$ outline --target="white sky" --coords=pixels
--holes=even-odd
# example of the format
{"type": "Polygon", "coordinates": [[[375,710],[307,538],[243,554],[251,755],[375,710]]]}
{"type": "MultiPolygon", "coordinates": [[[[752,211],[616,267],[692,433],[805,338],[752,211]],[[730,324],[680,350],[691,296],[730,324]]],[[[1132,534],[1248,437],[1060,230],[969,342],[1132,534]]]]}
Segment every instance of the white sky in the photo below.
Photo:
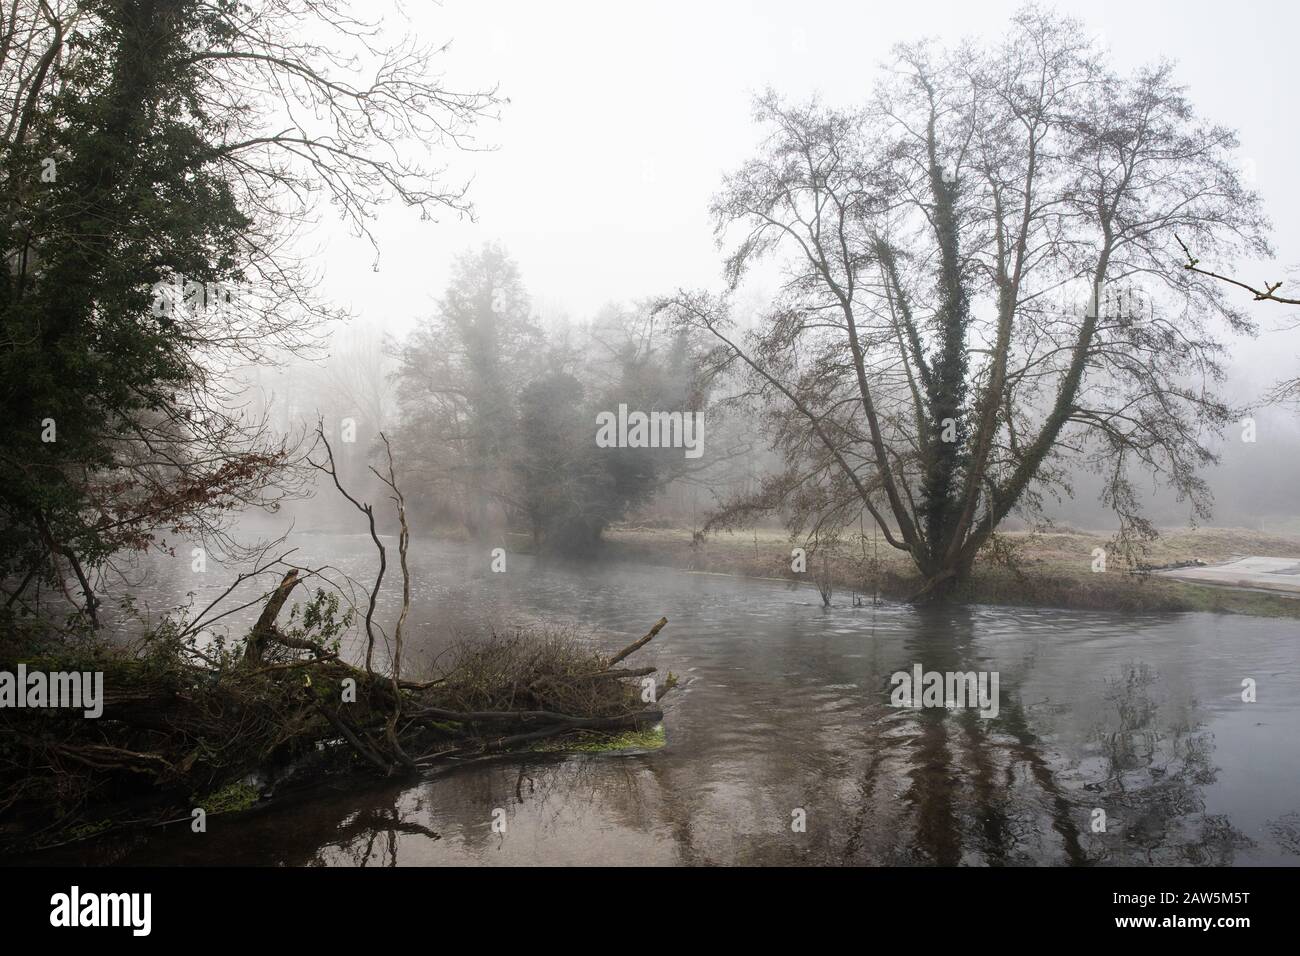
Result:
{"type": "MultiPolygon", "coordinates": [[[[910,0],[906,3],[788,0],[747,3],[698,0],[691,2],[445,0],[444,4],[407,5],[422,37],[454,44],[444,59],[449,87],[499,86],[512,102],[481,133],[498,151],[451,158],[457,170],[472,175],[478,222],[426,222],[395,205],[381,211],[375,230],[383,253],[377,274],[369,245],[348,238],[326,208],[316,239],[325,245],[324,291],[369,322],[399,333],[428,311],[446,282],[451,257],[467,247],[498,238],[517,261],[540,311],[584,320],[608,300],[626,301],[686,287],[718,287],[719,262],[706,207],[723,174],[751,155],[759,135],[750,118],[751,96],[768,85],[796,99],[816,92],[833,105],[861,103],[892,44],[929,35],[943,39],[1000,34],[1019,2],[910,0]]],[[[1290,49],[1300,18],[1296,3],[1241,1],[1229,6],[1202,0],[1066,2],[1053,7],[1079,16],[1111,46],[1121,69],[1166,56],[1175,60],[1201,116],[1236,126],[1275,224],[1279,265],[1249,272],[1253,280],[1280,277],[1286,264],[1300,262],[1300,223],[1294,186],[1300,135],[1291,100],[1300,84],[1300,63],[1290,49]]],[[[1244,346],[1241,356],[1277,357],[1277,341],[1244,346]]],[[[1278,306],[1260,306],[1260,319],[1275,325],[1284,315],[1278,306]]]]}

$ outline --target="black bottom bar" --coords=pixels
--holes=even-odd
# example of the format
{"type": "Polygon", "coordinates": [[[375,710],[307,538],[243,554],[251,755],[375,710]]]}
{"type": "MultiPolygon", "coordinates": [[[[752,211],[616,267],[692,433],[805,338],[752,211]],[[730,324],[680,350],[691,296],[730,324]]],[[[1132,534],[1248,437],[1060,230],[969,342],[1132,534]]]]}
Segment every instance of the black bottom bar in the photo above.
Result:
{"type": "Polygon", "coordinates": [[[1193,938],[1228,946],[1243,933],[1285,930],[1294,920],[1294,869],[1250,869],[780,870],[683,870],[649,873],[626,869],[580,869],[546,873],[488,868],[447,870],[246,869],[242,868],[70,869],[9,869],[1,904],[7,941],[78,934],[80,943],[115,940],[130,946],[146,939],[174,944],[254,944],[257,939],[338,945],[353,939],[370,946],[385,934],[435,942],[454,925],[457,935],[478,927],[493,933],[514,925],[523,944],[542,925],[588,932],[605,922],[632,935],[694,925],[702,919],[739,937],[773,932],[775,921],[808,936],[847,932],[860,939],[910,941],[941,947],[991,941],[990,933],[1055,932],[1036,939],[1033,949],[1095,938],[1188,941],[1193,938]],[[143,899],[116,895],[148,893],[148,936],[135,934],[145,925],[143,899]],[[114,919],[119,926],[70,925],[114,919]]]}

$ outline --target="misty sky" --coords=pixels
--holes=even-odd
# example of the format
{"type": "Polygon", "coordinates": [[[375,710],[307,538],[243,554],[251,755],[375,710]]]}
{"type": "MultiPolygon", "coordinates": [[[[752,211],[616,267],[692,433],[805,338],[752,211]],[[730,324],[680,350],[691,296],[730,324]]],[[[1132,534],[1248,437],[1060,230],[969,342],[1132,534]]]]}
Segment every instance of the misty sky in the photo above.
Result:
{"type": "MultiPolygon", "coordinates": [[[[370,244],[350,237],[326,206],[311,237],[326,296],[356,312],[358,325],[401,335],[433,310],[455,254],[489,240],[500,240],[516,260],[541,317],[587,320],[607,301],[629,302],[683,288],[721,288],[720,262],[706,209],[723,176],[753,154],[761,135],[751,118],[751,97],[769,85],[791,99],[816,94],[837,107],[862,104],[893,43],[931,36],[950,43],[964,36],[997,38],[1020,3],[915,1],[904,4],[829,2],[616,2],[450,0],[407,6],[417,30],[426,40],[453,43],[443,60],[449,89],[498,87],[512,101],[478,135],[495,151],[444,155],[455,178],[472,176],[478,222],[425,222],[395,203],[380,210],[373,229],[382,249],[378,269],[370,244]]],[[[1294,156],[1300,155],[1300,128],[1288,107],[1300,82],[1300,64],[1285,49],[1300,22],[1295,6],[1277,2],[1238,2],[1230,11],[1209,2],[1062,2],[1053,8],[1076,15],[1112,49],[1119,70],[1170,57],[1201,116],[1239,129],[1242,161],[1275,224],[1276,263],[1238,264],[1239,274],[1257,284],[1294,274],[1299,285],[1300,233],[1294,156]]],[[[1300,467],[1300,421],[1290,409],[1259,409],[1259,444],[1245,445],[1226,434],[1223,465],[1207,475],[1216,490],[1216,523],[1242,523],[1261,506],[1277,515],[1300,467]]],[[[1230,402],[1252,406],[1275,381],[1300,369],[1300,330],[1282,331],[1300,310],[1248,300],[1239,298],[1262,327],[1259,339],[1230,339],[1229,380],[1221,391],[1230,402]]],[[[1085,485],[1074,508],[1088,508],[1088,525],[1097,523],[1093,490],[1085,485]]],[[[394,20],[385,27],[399,40],[407,27],[394,20]]],[[[1162,519],[1175,521],[1181,509],[1173,506],[1162,519]]]]}
{"type": "MultiPolygon", "coordinates": [[[[630,300],[688,286],[718,286],[719,266],[706,208],[723,175],[751,154],[759,138],[750,116],[751,96],[768,85],[793,98],[816,93],[835,106],[861,103],[893,43],[925,37],[998,36],[1019,2],[717,2],[506,2],[502,0],[447,0],[442,5],[412,4],[409,12],[423,37],[454,42],[445,59],[449,86],[499,85],[510,101],[499,121],[480,130],[497,151],[452,158],[454,169],[472,175],[479,222],[426,222],[394,205],[381,212],[376,231],[383,251],[378,274],[369,245],[349,239],[326,209],[315,240],[326,249],[325,290],[366,317],[396,331],[429,310],[455,252],[488,239],[500,239],[516,259],[541,312],[586,318],[608,300],[630,300]]],[[[1280,264],[1300,262],[1300,227],[1294,181],[1300,133],[1287,101],[1300,84],[1300,64],[1285,49],[1300,20],[1294,3],[1238,2],[1226,18],[1222,3],[1126,2],[1058,3],[1053,8],[1078,15],[1111,46],[1122,69],[1164,56],[1178,60],[1180,75],[1202,115],[1240,129],[1242,149],[1275,222],[1280,264]]]]}

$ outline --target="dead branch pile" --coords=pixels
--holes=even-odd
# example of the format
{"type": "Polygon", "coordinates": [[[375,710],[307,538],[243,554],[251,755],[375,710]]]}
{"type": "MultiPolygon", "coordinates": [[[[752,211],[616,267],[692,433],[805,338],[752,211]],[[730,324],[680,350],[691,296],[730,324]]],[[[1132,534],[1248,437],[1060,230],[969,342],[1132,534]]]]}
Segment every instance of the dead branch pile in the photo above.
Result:
{"type": "MultiPolygon", "coordinates": [[[[599,731],[613,733],[652,726],[663,718],[656,701],[673,686],[672,674],[651,693],[644,682],[656,669],[617,667],[627,652],[607,657],[570,636],[523,631],[457,647],[439,678],[423,682],[400,681],[348,664],[316,642],[280,631],[274,620],[296,583],[290,574],[276,590],[245,645],[218,670],[188,664],[161,634],[140,654],[125,658],[119,649],[84,647],[71,657],[66,647],[23,645],[17,654],[12,640],[0,641],[0,670],[14,671],[20,661],[30,669],[104,672],[104,709],[100,719],[85,719],[79,711],[0,708],[0,848],[32,847],[99,832],[104,827],[182,819],[230,786],[292,774],[298,778],[357,772],[397,774],[529,746],[537,741],[599,731]]],[[[641,646],[667,623],[662,619],[633,648],[641,646]]]]}
{"type": "Polygon", "coordinates": [[[459,646],[444,673],[421,683],[402,678],[403,629],[410,609],[409,529],[390,451],[385,472],[370,469],[390,492],[398,525],[398,563],[402,577],[402,604],[389,645],[388,673],[376,672],[373,653],[379,638],[388,639],[375,619],[376,600],[388,563],[372,506],[350,495],[339,480],[322,423],[316,433],[325,458],[311,462],[365,518],[380,561],[364,617],[365,655],[358,667],[340,658],[336,636],[351,625],[353,610],[337,621],[338,597],[319,589],[300,617],[295,605],[287,630],[279,625],[282,610],[303,579],[293,567],[266,596],[262,612],[241,647],[199,647],[193,625],[161,625],[134,655],[113,647],[15,633],[13,615],[0,619],[0,671],[22,664],[52,672],[103,672],[106,701],[101,718],[87,719],[78,711],[0,708],[0,846],[45,845],[79,828],[118,825],[129,812],[135,824],[181,817],[222,799],[232,786],[246,793],[254,781],[285,771],[324,773],[365,768],[386,776],[513,749],[568,735],[639,730],[663,720],[658,701],[675,685],[672,674],[656,685],[654,669],[618,666],[668,624],[663,617],[645,635],[609,658],[570,636],[527,632],[459,646]]]}

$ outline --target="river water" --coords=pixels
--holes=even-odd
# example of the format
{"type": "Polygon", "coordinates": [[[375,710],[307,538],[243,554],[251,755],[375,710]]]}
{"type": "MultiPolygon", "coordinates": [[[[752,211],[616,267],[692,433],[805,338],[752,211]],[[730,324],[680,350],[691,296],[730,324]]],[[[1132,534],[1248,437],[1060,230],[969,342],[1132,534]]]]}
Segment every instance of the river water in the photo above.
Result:
{"type": "MultiPolygon", "coordinates": [[[[406,673],[427,665],[454,636],[471,637],[485,625],[545,622],[586,632],[611,652],[641,635],[662,615],[670,624],[629,662],[678,673],[682,684],[664,699],[666,746],[648,753],[516,757],[444,771],[424,779],[333,788],[235,819],[209,818],[207,833],[195,834],[184,824],[95,851],[99,862],[146,863],[321,865],[562,864],[851,864],[1166,865],[1295,864],[1300,861],[1300,643],[1296,621],[1201,614],[1151,615],[1000,608],[823,607],[816,590],[631,564],[564,565],[511,554],[506,573],[491,573],[485,549],[418,541],[410,557],[416,583],[406,673]],[[1000,712],[988,720],[973,709],[891,707],[891,673],[927,670],[997,672],[1000,712]],[[1257,702],[1241,701],[1245,678],[1256,681],[1257,702]]],[[[335,565],[368,580],[373,554],[364,536],[301,535],[301,562],[335,565]]],[[[155,568],[154,603],[190,591],[213,593],[225,584],[216,570],[199,586],[180,557],[172,567],[155,568]]],[[[392,591],[381,613],[392,619],[392,591]]]]}

